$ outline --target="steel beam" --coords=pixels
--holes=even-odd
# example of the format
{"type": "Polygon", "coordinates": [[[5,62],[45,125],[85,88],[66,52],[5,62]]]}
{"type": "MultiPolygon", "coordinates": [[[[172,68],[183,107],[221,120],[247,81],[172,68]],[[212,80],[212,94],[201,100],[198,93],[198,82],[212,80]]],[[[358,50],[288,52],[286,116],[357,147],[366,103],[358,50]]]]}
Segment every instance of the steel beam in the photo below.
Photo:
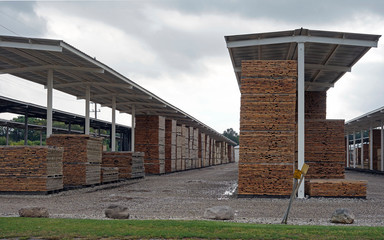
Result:
{"type": "Polygon", "coordinates": [[[113,152],[115,151],[116,143],[116,98],[114,95],[112,98],[112,119],[111,136],[111,151],[113,152]]]}
{"type": "MultiPolygon", "coordinates": [[[[305,58],[304,60],[305,45],[303,42],[299,42],[298,45],[298,168],[301,169],[305,162],[305,71],[304,66],[305,58]]],[[[298,194],[298,198],[304,198],[304,183],[299,187],[298,194]]]]}
{"type": "Polygon", "coordinates": [[[86,93],[85,110],[85,128],[84,126],[85,132],[83,132],[87,135],[89,135],[90,131],[90,87],[88,84],[86,87],[86,93]]]}
{"type": "Polygon", "coordinates": [[[132,105],[131,122],[131,151],[134,152],[135,150],[135,105],[132,105]]]}
{"type": "Polygon", "coordinates": [[[53,70],[49,68],[48,72],[47,91],[47,122],[46,137],[48,138],[52,133],[52,128],[53,116],[52,112],[53,104],[53,70]]]}

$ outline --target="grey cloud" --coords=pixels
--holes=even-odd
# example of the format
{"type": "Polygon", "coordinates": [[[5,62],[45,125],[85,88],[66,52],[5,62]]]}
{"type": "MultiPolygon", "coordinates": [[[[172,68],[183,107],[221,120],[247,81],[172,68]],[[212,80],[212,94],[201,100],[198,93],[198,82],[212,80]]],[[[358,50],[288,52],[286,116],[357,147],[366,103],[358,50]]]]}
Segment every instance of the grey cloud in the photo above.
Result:
{"type": "Polygon", "coordinates": [[[0,34],[5,35],[16,35],[34,37],[40,37],[44,33],[46,29],[46,25],[43,19],[36,15],[34,9],[36,5],[36,2],[31,2],[7,1],[5,2],[0,2],[0,24],[1,22],[0,30],[0,34]]]}

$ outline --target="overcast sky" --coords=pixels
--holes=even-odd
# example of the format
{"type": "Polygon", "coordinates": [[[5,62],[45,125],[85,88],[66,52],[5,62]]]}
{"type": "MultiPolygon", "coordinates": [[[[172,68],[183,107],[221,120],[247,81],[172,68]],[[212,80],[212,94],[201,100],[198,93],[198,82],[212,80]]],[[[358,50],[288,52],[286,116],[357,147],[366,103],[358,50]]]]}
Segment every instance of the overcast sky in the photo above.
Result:
{"type": "MultiPolygon", "coordinates": [[[[134,0],[128,1],[39,1],[17,2],[0,1],[0,35],[8,35],[28,37],[49,38],[62,40],[109,66],[173,105],[179,108],[220,132],[232,127],[239,132],[240,94],[224,39],[228,35],[289,30],[300,28],[384,35],[384,0],[315,0],[267,0],[263,1],[251,0],[134,0]]],[[[328,118],[344,119],[348,120],[375,109],[384,106],[383,82],[384,70],[384,39],[380,39],[378,48],[371,49],[355,66],[350,73],[346,74],[328,93],[328,118]]],[[[46,100],[44,87],[5,75],[0,75],[0,95],[44,105],[46,100]]],[[[66,95],[55,92],[53,107],[64,110],[84,114],[84,103],[66,95]]],[[[129,115],[119,114],[117,119],[119,123],[130,125],[129,115]]],[[[101,114],[104,119],[109,120],[109,110],[103,108],[101,114]]]]}

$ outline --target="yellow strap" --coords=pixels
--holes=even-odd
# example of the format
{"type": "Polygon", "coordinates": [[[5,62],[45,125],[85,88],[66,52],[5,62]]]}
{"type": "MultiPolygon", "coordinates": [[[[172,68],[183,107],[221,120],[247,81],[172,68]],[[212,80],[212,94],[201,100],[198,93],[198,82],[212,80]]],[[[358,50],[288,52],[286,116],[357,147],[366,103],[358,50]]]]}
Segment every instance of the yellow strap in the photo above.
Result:
{"type": "Polygon", "coordinates": [[[294,178],[296,179],[300,179],[302,174],[302,171],[298,169],[296,169],[294,173],[294,178]]]}

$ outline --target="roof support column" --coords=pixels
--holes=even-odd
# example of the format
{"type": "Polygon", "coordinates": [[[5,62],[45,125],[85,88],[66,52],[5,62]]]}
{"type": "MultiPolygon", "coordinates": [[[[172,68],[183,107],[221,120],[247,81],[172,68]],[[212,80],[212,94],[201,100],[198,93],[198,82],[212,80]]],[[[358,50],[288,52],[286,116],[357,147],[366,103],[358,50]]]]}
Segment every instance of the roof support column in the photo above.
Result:
{"type": "Polygon", "coordinates": [[[373,130],[372,126],[370,126],[369,139],[369,167],[370,170],[373,170],[373,130]]]}
{"type": "Polygon", "coordinates": [[[349,135],[347,132],[346,139],[346,167],[349,167],[349,156],[350,158],[349,153],[349,147],[350,149],[349,144],[349,135]]]}
{"type": "MultiPolygon", "coordinates": [[[[305,162],[305,82],[304,55],[305,45],[303,42],[299,42],[298,45],[298,167],[300,170],[305,162]]],[[[305,192],[304,188],[304,184],[301,184],[298,191],[298,198],[304,198],[304,194],[305,192]]]]}
{"type": "Polygon", "coordinates": [[[353,168],[356,168],[356,133],[354,130],[353,135],[353,168]]]}
{"type": "Polygon", "coordinates": [[[111,151],[113,152],[115,151],[116,143],[116,124],[115,126],[116,118],[116,98],[114,95],[112,98],[112,120],[111,137],[111,151]]]}
{"type": "Polygon", "coordinates": [[[86,87],[86,95],[85,112],[85,121],[84,134],[89,135],[90,131],[90,87],[88,84],[86,87]]]}
{"type": "Polygon", "coordinates": [[[24,130],[24,145],[28,145],[28,109],[26,109],[25,118],[24,125],[25,123],[24,130]]]}
{"type": "Polygon", "coordinates": [[[134,152],[135,150],[135,135],[136,119],[136,110],[135,105],[132,105],[131,122],[131,151],[134,152]]]}
{"type": "Polygon", "coordinates": [[[52,133],[52,128],[53,116],[52,112],[53,104],[53,70],[49,68],[48,72],[47,91],[47,121],[46,134],[46,138],[48,138],[52,133]]]}
{"type": "Polygon", "coordinates": [[[360,155],[361,159],[361,168],[364,169],[364,132],[365,131],[361,130],[361,151],[360,155]]]}
{"type": "Polygon", "coordinates": [[[381,171],[384,171],[384,127],[383,123],[384,124],[383,120],[381,120],[381,139],[380,137],[381,143],[381,160],[380,158],[381,162],[381,171]]]}

